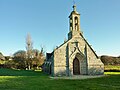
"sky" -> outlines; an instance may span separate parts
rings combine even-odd
[[[0,0],[0,52],[2,52],[4,56],[5,55],[11,55],[15,53],[16,51],[21,50],[26,50],[26,37],[28,33],[30,33],[33,43],[33,47],[34,49],[38,49],[40,50],[42,46],[46,52],[52,52],[53,49],[57,46],[61,45],[64,41],[65,37],[66,38],[69,31],[69,18],[68,18],[72,10],[73,2],[73,0]],[[76,6],[77,6],[77,10],[80,14],[80,22],[81,22],[80,26],[84,36],[92,47],[96,52],[98,56],[102,55],[119,56],[120,54],[120,0],[75,0]]]

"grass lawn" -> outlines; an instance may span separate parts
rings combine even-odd
[[[118,65],[105,65],[105,70],[120,70],[120,66]]]
[[[115,75],[111,74],[108,74],[108,75],[104,77],[91,79],[79,80],[73,80],[57,79],[53,79],[49,78],[49,76],[42,73],[43,72],[37,71],[32,71],[16,70],[4,69],[0,69],[0,90],[120,90],[120,74]]]
[[[105,75],[120,75],[120,72],[104,72]]]

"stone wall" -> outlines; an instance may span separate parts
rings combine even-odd
[[[73,61],[75,57],[78,58],[78,59],[80,63],[80,74],[82,74],[82,75],[87,73],[86,70],[87,70],[86,61],[85,48],[85,43],[81,37],[79,36],[80,37],[76,37],[72,38],[71,43],[70,41],[68,47],[69,45],[69,65],[70,75],[73,75]],[[77,47],[76,45],[75,41],[76,42],[78,43]]]
[[[58,76],[65,75],[63,76],[67,75],[66,72],[66,51],[67,43],[63,44],[65,45],[60,46],[60,47],[55,49],[54,54],[54,76]]]
[[[87,56],[88,64],[88,74],[91,75],[98,75],[96,74],[100,75],[98,74],[104,74],[104,65],[100,59],[96,56],[94,51],[92,50],[91,49],[88,45],[87,48],[87,52],[88,56],[87,54],[88,58]]]
[[[84,75],[85,74],[93,75],[98,74],[103,74],[104,72],[104,64],[100,61],[102,60],[98,59],[97,55],[95,53],[84,39],[83,37],[77,35],[77,36],[74,37],[68,41],[63,44],[59,47],[54,50],[53,65],[52,64],[53,69],[52,67],[53,72],[52,70],[54,76],[69,76],[73,75],[73,61],[76,56],[79,60],[80,64],[80,74]],[[77,42],[78,44],[75,43]],[[77,55],[78,53],[78,57]]]

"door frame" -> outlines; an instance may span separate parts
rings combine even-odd
[[[79,59],[75,57],[73,61],[73,75],[80,75],[80,63]],[[77,67],[78,71],[75,71],[75,60],[78,60],[76,61],[77,63]]]

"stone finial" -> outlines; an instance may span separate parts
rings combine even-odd
[[[76,5],[73,5],[73,11],[77,12],[76,11]]]

